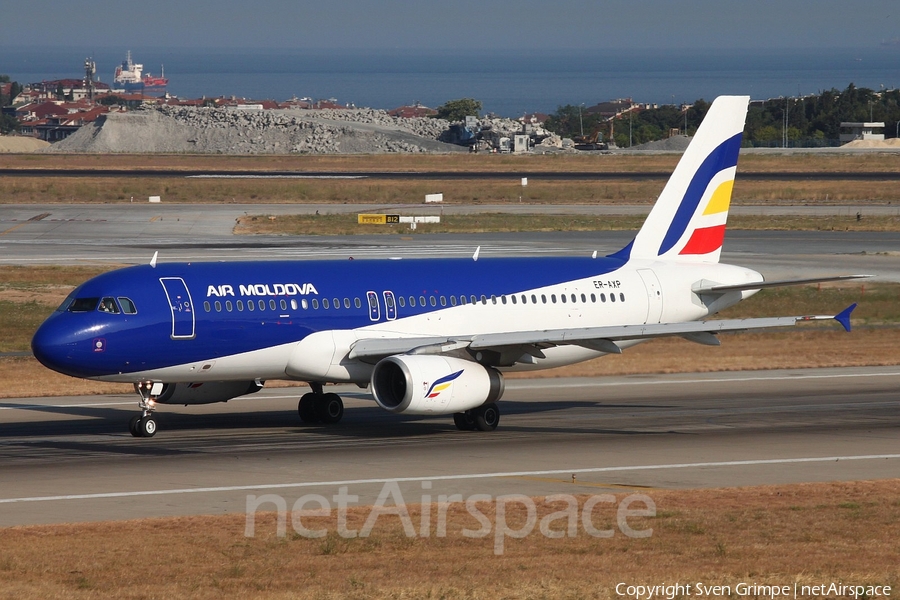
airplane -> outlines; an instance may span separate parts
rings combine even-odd
[[[702,320],[768,287],[865,277],[852,275],[770,282],[755,270],[719,263],[749,96],[717,97],[635,238],[625,247],[609,256],[480,258],[480,248],[469,258],[327,261],[286,261],[158,263],[156,253],[150,263],[111,271],[81,284],[37,330],[32,341],[33,355],[48,368],[74,377],[135,384],[140,412],[129,421],[134,437],[153,437],[158,430],[154,412],[161,404],[208,404],[258,392],[268,379],[307,382],[313,390],[299,398],[298,415],[303,423],[335,424],[345,413],[341,397],[322,388],[327,383],[351,383],[370,388],[378,406],[395,414],[452,415],[457,429],[491,431],[498,427],[505,372],[547,369],[615,353],[657,337],[678,336],[699,344],[718,345],[720,333],[793,326],[801,322],[835,319],[849,332],[852,305],[836,315]]]

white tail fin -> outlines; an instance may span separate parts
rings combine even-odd
[[[615,255],[625,258],[662,259],[696,262],[718,262],[721,250],[738,157],[749,100],[748,96],[724,96],[716,98],[642,227],[631,244]]]

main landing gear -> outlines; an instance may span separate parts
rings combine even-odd
[[[459,430],[466,431],[480,430],[481,431],[492,431],[496,429],[499,423],[500,417],[500,411],[498,405],[492,401],[479,407],[462,412],[453,415],[455,425]]]
[[[302,422],[310,424],[318,423],[329,424],[337,423],[343,418],[344,408],[342,400],[336,393],[323,393],[322,383],[309,383],[313,391],[302,396],[298,405],[298,412]]]
[[[129,430],[133,437],[153,437],[157,431],[157,424],[151,413],[155,410],[155,402],[153,398],[157,396],[161,393],[162,383],[147,382],[134,383],[134,390],[140,395],[139,407],[143,413],[139,416],[134,416],[129,423]],[[160,388],[154,393],[154,387]]]

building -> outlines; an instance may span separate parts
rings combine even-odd
[[[839,140],[842,145],[852,141],[861,140],[872,140],[881,141],[885,140],[883,131],[880,133],[875,133],[875,129],[879,128],[883,129],[885,126],[884,122],[840,122],[841,131]],[[850,130],[845,132],[844,130]]]

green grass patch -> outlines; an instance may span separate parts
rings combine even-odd
[[[0,340],[0,352],[25,352],[30,350],[30,340],[39,325],[52,313],[54,309],[36,301],[22,302],[15,302],[0,300],[0,328],[4,333]]]

